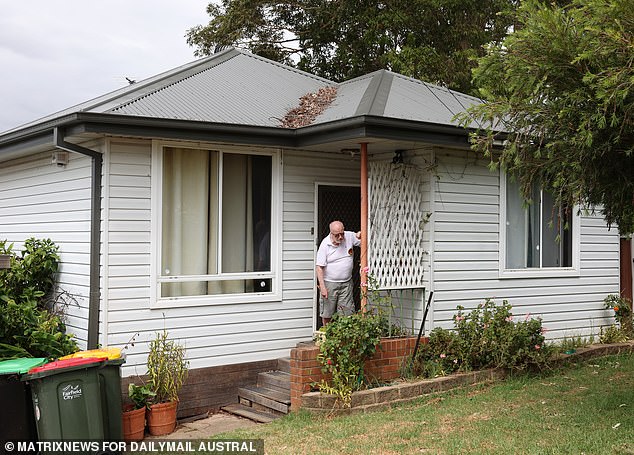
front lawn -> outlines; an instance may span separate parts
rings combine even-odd
[[[320,417],[301,412],[256,428],[217,435],[215,439],[240,438],[263,438],[266,454],[401,454],[406,453],[455,454],[459,453],[482,454],[634,454],[634,353],[594,359],[545,374],[512,378],[494,385],[481,385],[425,397],[406,405],[396,406],[386,411],[339,417]]]

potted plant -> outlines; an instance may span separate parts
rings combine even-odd
[[[128,394],[132,404],[126,405],[122,413],[123,425],[122,424],[124,441],[137,441],[144,439],[145,425],[145,418],[146,410],[155,394],[147,384],[139,386],[130,382],[128,389]]]
[[[178,395],[187,377],[189,363],[185,358],[185,347],[169,339],[167,330],[156,334],[156,338],[150,343],[147,365],[148,369],[148,381],[151,389],[154,393],[153,403],[148,407],[147,418],[148,428],[151,435],[163,435],[171,433],[176,427],[176,414],[178,403]]]

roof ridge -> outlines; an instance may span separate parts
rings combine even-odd
[[[356,109],[355,115],[362,115],[366,114],[375,115],[381,115],[384,113],[391,87],[394,75],[386,70],[382,69],[369,74],[371,78],[369,83]]]
[[[309,77],[318,81],[327,83],[330,85],[338,85],[335,81],[307,72],[291,66],[275,61],[247,51],[242,49],[232,48],[237,52],[245,56],[257,59],[262,61],[292,72],[305,76]]]

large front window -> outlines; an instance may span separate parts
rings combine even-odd
[[[188,297],[206,295],[268,293],[272,291],[273,270],[271,256],[273,155],[237,153],[211,150],[166,147],[162,149],[161,163],[162,173],[160,214],[160,264],[158,298]]]
[[[532,188],[530,204],[526,204],[520,194],[520,189],[517,183],[507,178],[505,196],[506,202],[505,209],[506,269],[568,268],[573,266],[573,223],[571,213],[565,213],[558,207],[554,205],[553,198],[548,192],[542,190],[536,185]]]

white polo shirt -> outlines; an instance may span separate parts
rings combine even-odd
[[[353,257],[354,257],[353,247],[360,245],[360,241],[352,231],[344,231],[344,237],[338,246],[333,246],[330,234],[324,238],[321,243],[317,253],[316,264],[318,266],[324,267],[324,280],[332,282],[345,282],[352,278]]]

